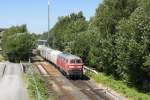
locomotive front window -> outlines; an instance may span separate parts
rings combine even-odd
[[[75,63],[77,64],[82,63],[80,59],[73,59],[69,61],[71,62],[70,63],[74,64],[72,63],[76,64]]]
[[[75,60],[70,60],[70,63],[75,63]]]
[[[77,61],[76,59],[76,62],[77,64],[82,62],[81,61],[79,58]]]
[[[66,63],[68,63],[68,60],[66,58]]]

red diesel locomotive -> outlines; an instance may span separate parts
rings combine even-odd
[[[61,51],[56,50],[43,46],[41,46],[37,49],[40,51],[40,55],[47,60],[55,64],[55,66],[56,64],[58,68],[62,70],[61,71],[65,72],[67,76],[77,76],[82,77],[83,73],[83,63],[81,58],[77,56],[70,54],[61,52]]]
[[[59,54],[57,60],[57,64],[60,68],[61,69],[65,72],[66,72],[67,77],[68,76],[72,76],[76,75],[81,76],[83,75],[83,63],[81,59],[81,58],[78,57],[74,55],[64,53],[60,53],[62,54]]]

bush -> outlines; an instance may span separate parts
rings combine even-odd
[[[5,43],[4,48],[6,54],[9,60],[12,61],[18,62],[18,61],[27,59],[30,55],[33,47],[34,47],[34,43],[30,34],[28,33],[18,33],[13,35],[12,35],[8,37]]]

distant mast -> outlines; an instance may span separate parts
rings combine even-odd
[[[48,33],[47,42],[49,38],[50,25],[50,1],[48,0]]]

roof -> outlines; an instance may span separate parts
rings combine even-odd
[[[64,53],[60,54],[60,56],[65,58],[72,59],[82,59],[80,57],[67,53]]]

